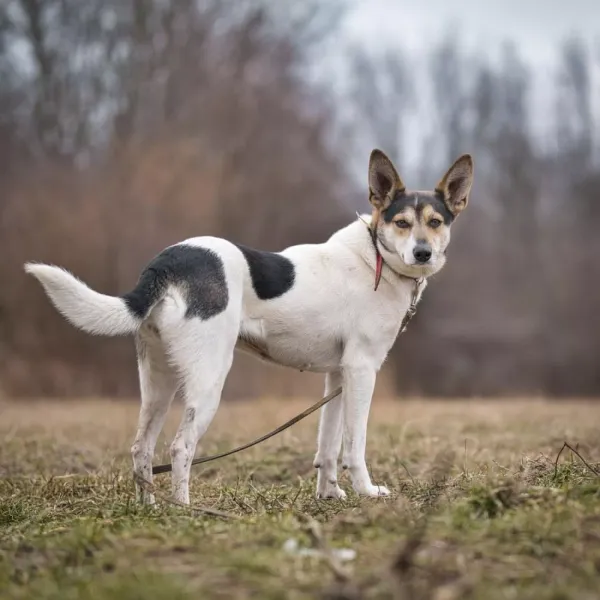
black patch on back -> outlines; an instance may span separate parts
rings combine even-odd
[[[391,204],[383,213],[383,217],[385,222],[389,223],[395,215],[401,212],[408,207],[413,207],[419,217],[425,206],[430,205],[442,216],[446,225],[450,225],[455,218],[446,205],[441,192],[397,192]]]
[[[253,288],[257,296],[262,300],[274,299],[283,295],[291,289],[295,280],[295,267],[291,260],[279,254],[270,252],[257,250],[244,246],[240,244],[236,244],[243,254],[249,267]]]
[[[154,258],[142,273],[135,289],[122,297],[132,313],[139,318],[145,318],[151,308],[162,296],[169,285],[176,285],[182,292],[187,304],[186,318],[198,317],[205,320],[217,315],[226,309],[228,302],[228,290],[223,263],[220,257],[210,249],[183,244],[179,244],[166,249]]]

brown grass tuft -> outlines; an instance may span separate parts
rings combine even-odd
[[[393,489],[392,499],[361,499],[350,493],[346,501],[317,501],[314,497],[314,470],[311,465],[315,445],[316,415],[261,446],[195,470],[191,488],[192,502],[238,517],[227,521],[163,503],[152,509],[135,504],[128,454],[137,418],[138,404],[100,399],[80,402],[5,402],[0,405],[0,583],[4,598],[57,599],[67,597],[100,600],[111,598],[330,598],[459,599],[594,597],[600,572],[600,479],[594,473],[600,459],[600,406],[576,402],[546,403],[541,401],[481,402],[375,401],[371,417],[368,458],[374,480]],[[283,422],[314,400],[283,402],[273,400],[223,405],[197,453],[215,453],[249,440]],[[160,441],[155,463],[168,459],[167,448],[179,418],[173,414]],[[282,550],[289,538],[318,553],[296,554]],[[356,560],[340,564],[334,551],[340,547],[356,550]],[[571,452],[563,451],[555,471],[554,461],[565,440],[578,450],[588,466]],[[154,482],[161,495],[169,495],[169,476],[157,476]]]

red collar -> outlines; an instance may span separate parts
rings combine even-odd
[[[383,258],[381,254],[376,247],[376,262],[375,281],[374,290],[376,291],[378,287],[381,278],[382,272],[383,262]]]
[[[416,308],[420,292],[425,281],[424,277],[412,278],[398,274],[399,277],[406,277],[414,280],[414,286],[409,307],[402,321],[400,328],[400,333],[403,333],[406,329],[410,321],[416,312]],[[374,248],[376,257],[375,276],[375,281],[374,290],[377,290],[381,279],[384,260],[382,255],[379,250],[377,243],[377,238],[376,225],[374,229],[370,224],[366,223]]]
[[[374,291],[377,290],[381,279],[384,260],[382,254],[381,254],[377,245],[377,236],[376,229],[369,226],[369,231],[374,248],[376,256],[375,280]]]
[[[376,257],[375,272],[375,281],[374,290],[377,290],[381,279],[383,266],[385,262],[376,242],[378,241],[376,227],[374,228],[369,224],[367,224],[368,229],[373,245]],[[396,273],[400,277],[404,277],[414,280],[417,286],[421,285],[423,278],[414,278]],[[395,271],[391,267],[390,268],[394,273]]]

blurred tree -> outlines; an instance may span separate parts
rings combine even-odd
[[[437,114],[435,136],[443,150],[437,164],[450,165],[465,149],[466,141],[466,123],[468,98],[466,71],[463,67],[463,60],[457,38],[453,32],[449,32],[432,54],[430,62],[430,70],[431,86],[433,94],[434,108]]]
[[[600,344],[596,335],[591,333],[590,320],[600,302],[600,289],[596,284],[600,275],[600,267],[596,258],[600,250],[600,244],[594,230],[594,223],[600,215],[597,198],[600,181],[600,164],[594,151],[598,137],[598,125],[593,110],[592,63],[588,49],[581,39],[574,37],[566,40],[562,48],[556,79],[556,149],[548,158],[550,178],[552,182],[551,200],[545,225],[544,255],[553,259],[547,261],[546,276],[549,281],[552,301],[545,318],[554,324],[548,336],[553,338],[546,358],[548,387],[561,395],[572,394],[575,388],[580,395],[597,395],[600,384],[596,358],[600,350]]]
[[[241,242],[277,249],[294,242],[322,241],[351,215],[343,200],[350,188],[328,133],[332,105],[324,91],[306,79],[307,55],[328,37],[341,14],[341,1],[325,7],[313,0],[288,10],[263,0],[177,0],[90,0],[83,5],[75,0],[11,0],[0,5],[0,74],[0,106],[6,109],[0,124],[0,151],[20,158],[10,181],[1,180],[3,201],[0,234],[8,252],[0,274],[14,284],[0,291],[0,330],[7,355],[0,372],[4,387],[15,393],[133,393],[136,388],[131,343],[89,338],[65,326],[42,295],[33,292],[22,272],[22,262],[33,258],[62,264],[105,293],[122,293],[132,286],[142,265],[164,245],[192,235],[221,234]]]
[[[397,49],[381,51],[375,54],[369,54],[363,47],[354,47],[351,53],[351,100],[354,107],[353,116],[361,130],[373,140],[373,144],[384,151],[400,169],[404,162],[403,147],[406,137],[405,124],[414,101],[413,84],[403,52]]]

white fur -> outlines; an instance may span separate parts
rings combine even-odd
[[[59,267],[33,263],[27,263],[24,270],[38,279],[55,306],[73,325],[91,334],[114,336],[130,334],[136,331],[142,323],[131,315],[122,299],[98,293],[65,270]]]
[[[245,257],[235,245],[213,236],[194,238],[182,243],[213,249],[224,262],[229,298],[226,310],[207,320],[185,318],[186,300],[176,285],[169,288],[143,321],[131,316],[122,300],[94,292],[70,274],[57,267],[28,264],[25,269],[39,280],[55,305],[73,324],[91,333],[109,335],[136,333],[142,402],[137,434],[132,449],[134,472],[151,482],[151,465],[156,442],[175,392],[182,385],[184,404],[182,421],[171,447],[173,496],[180,502],[189,503],[190,465],[199,439],[207,429],[219,405],[222,389],[233,360],[234,348],[255,352],[237,340],[240,334],[251,335],[271,361],[297,369],[326,373],[326,393],[342,384],[343,396],[332,401],[322,410],[315,463],[318,468],[317,496],[340,498],[345,496],[337,481],[337,467],[340,451],[356,492],[369,496],[388,496],[387,488],[372,483],[365,460],[368,415],[377,374],[397,335],[414,290],[414,276],[430,276],[443,265],[443,257],[421,268],[403,262],[404,248],[396,246],[394,254],[382,251],[386,260],[380,286],[374,291],[375,252],[365,223],[358,220],[339,231],[323,244],[293,246],[281,252],[295,264],[295,284],[284,296],[264,301],[256,296]],[[153,496],[139,489],[142,500],[153,503]]]

